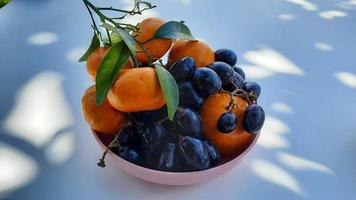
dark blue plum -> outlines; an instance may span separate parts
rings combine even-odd
[[[257,134],[261,129],[264,123],[265,117],[265,113],[261,106],[260,106],[256,104],[251,104],[253,105],[250,105],[246,108],[243,121],[243,126],[246,131],[252,134]]]
[[[179,60],[173,64],[169,71],[172,75],[178,84],[179,83],[185,81],[189,81],[192,79],[196,66],[196,64],[193,58],[189,57],[186,57]]]
[[[233,80],[234,86],[237,86],[237,88],[242,88],[244,85],[244,78],[238,73],[236,72],[235,71]]]
[[[160,122],[158,122],[166,131],[165,142],[172,143],[177,143],[179,139],[179,136],[174,129],[174,126],[172,120],[171,122],[168,118]]]
[[[206,97],[219,91],[222,85],[222,84],[221,80],[219,76],[216,72],[209,68],[204,67],[200,67],[202,68],[199,68],[195,71],[193,79],[193,83],[194,87],[199,94],[204,97]]]
[[[210,166],[210,159],[209,154],[202,140],[187,136],[184,136],[179,142],[177,148],[179,154],[181,158],[184,163],[184,170],[187,171],[196,171],[208,169]]]
[[[122,146],[126,146],[133,143],[134,129],[131,125],[126,125],[128,126],[125,126],[120,130],[118,140],[120,145]]]
[[[229,84],[223,87],[226,90],[232,92],[238,88],[240,89],[241,88],[244,86],[244,79],[236,72],[234,72],[234,74],[233,81]]]
[[[132,163],[137,165],[141,165],[141,167],[144,163],[144,160],[141,152],[134,146],[124,146],[126,147],[122,147],[119,149],[117,154],[122,158]]]
[[[246,77],[246,76],[244,72],[240,67],[235,66],[234,65],[233,70],[240,75],[243,79],[244,81]]]
[[[227,49],[218,49],[215,53],[215,60],[218,61],[220,61],[229,64],[230,66],[234,66],[237,62],[237,57],[233,50]]]
[[[217,124],[217,129],[222,132],[225,133],[229,133],[236,128],[238,120],[236,115],[234,113],[230,112],[224,112],[219,118]]]
[[[165,106],[164,106],[161,108],[156,110],[144,111],[131,113],[132,118],[136,121],[138,122],[145,123],[151,123],[156,122],[163,119],[167,117],[168,113],[167,111],[167,107]]]
[[[158,159],[157,166],[154,168],[163,171],[168,171],[172,172],[173,171],[177,171],[178,165],[176,157],[176,144],[172,143],[168,143],[163,146]]]
[[[146,161],[146,165],[151,168],[154,167],[154,166],[157,161],[158,157],[153,155],[158,155],[162,147],[164,143],[165,145],[166,135],[167,133],[165,129],[160,124],[156,123],[152,124],[146,124],[143,132],[141,138],[141,144],[140,146]]]
[[[176,113],[175,117],[174,118],[174,127],[177,133],[181,135],[194,137],[197,138],[202,138],[203,126],[200,116],[198,113],[188,108],[179,108]]]
[[[141,147],[144,151],[149,153],[153,153],[162,146],[166,138],[165,139],[167,132],[166,134],[166,130],[164,127],[157,123],[152,123],[154,124],[148,125],[146,126],[145,130],[142,135],[141,142]]]
[[[138,144],[139,146],[141,145],[141,141],[143,133],[148,132],[146,131],[150,131],[148,130],[151,128],[143,123],[133,123],[134,132],[133,133],[132,139],[134,144]]]
[[[186,107],[191,108],[196,110],[200,109],[201,106],[203,102],[203,100],[197,93],[193,87],[192,83],[190,81],[186,81],[179,84],[179,105],[182,107]]]
[[[208,67],[216,72],[219,76],[222,82],[222,84],[223,86],[228,84],[232,82],[234,76],[234,72],[233,68],[229,65],[223,62],[215,62],[211,64]]]
[[[221,157],[220,153],[216,147],[209,141],[208,140],[204,140],[204,144],[209,154],[210,160],[210,167],[214,167],[218,165],[220,161]]]
[[[260,96],[261,92],[261,87],[258,83],[254,82],[246,82],[243,87],[243,91],[244,89],[247,93],[251,93],[251,92],[258,98]]]

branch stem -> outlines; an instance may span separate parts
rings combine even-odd
[[[136,0],[134,6],[132,10],[117,9],[112,7],[97,7],[92,4],[89,0],[82,0],[87,8],[92,20],[93,26],[96,33],[100,35],[101,42],[103,41],[102,37],[97,25],[93,16],[93,12],[97,14],[99,18],[102,23],[111,23],[115,28],[120,29],[126,31],[130,34],[136,33],[139,34],[139,27],[131,24],[115,21],[116,20],[120,20],[124,19],[128,15],[142,15],[142,12],[156,7],[157,6],[153,6],[147,2]],[[133,36],[136,43],[141,49],[143,53],[145,53],[148,58],[149,66],[151,66],[154,59],[152,54],[149,53],[147,48],[144,46],[148,41],[143,42],[139,41]],[[102,11],[112,11],[124,13],[124,15],[119,17],[109,17],[105,15]],[[112,40],[109,32],[106,28],[106,32],[108,36],[110,47],[112,44]],[[132,56],[135,63],[135,67],[139,65],[137,59]],[[141,3],[145,5],[145,7],[141,9],[140,7]]]

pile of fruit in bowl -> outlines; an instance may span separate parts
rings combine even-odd
[[[121,18],[108,17],[102,12],[113,8],[104,9],[96,7],[88,1],[83,0],[90,13],[94,12],[99,15],[102,25],[106,29],[107,37],[102,36],[93,18],[94,35],[90,47],[80,61],[86,61],[87,71],[94,84],[86,90],[82,99],[82,107],[84,118],[92,129],[94,134],[105,150],[98,164],[101,168],[105,166],[105,156],[109,153],[124,160],[138,167],[163,172],[176,172],[180,174],[187,172],[204,171],[221,166],[245,152],[256,139],[263,125],[265,115],[263,109],[256,103],[262,89],[258,83],[247,81],[243,70],[237,66],[237,57],[234,51],[227,49],[219,49],[214,51],[204,42],[194,39],[190,31],[184,22],[172,21],[167,22],[158,18],[148,18],[136,25],[122,23],[112,20]],[[143,11],[155,7],[145,1],[135,1],[135,7],[130,11],[130,15],[139,14]],[[169,57],[166,62],[161,59],[166,53]]]

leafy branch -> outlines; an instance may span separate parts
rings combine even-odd
[[[141,15],[144,11],[152,9],[156,7],[157,6],[153,6],[149,3],[144,1],[135,0],[135,4],[133,9],[132,10],[128,10],[118,9],[111,7],[98,7],[94,6],[91,2],[87,0],[83,0],[84,3],[88,9],[93,22],[93,25],[96,30],[99,30],[96,24],[93,16],[90,10],[91,8],[99,17],[101,22],[104,23],[107,21],[113,24],[116,28],[124,30],[134,31],[138,31],[138,27],[130,24],[117,22],[115,19],[123,19],[128,15],[126,14],[133,15]],[[106,16],[103,12],[100,11],[106,11],[104,10],[117,11],[115,12],[125,13],[124,15],[117,17],[110,17]],[[142,10],[142,4],[146,6]]]
[[[110,48],[99,67],[96,78],[96,101],[97,105],[101,105],[105,101],[107,94],[119,73],[128,60],[130,56],[133,60],[137,68],[140,64],[136,58],[136,53],[145,53],[148,58],[149,62],[147,66],[155,67],[163,94],[167,103],[168,113],[168,117],[172,120],[177,109],[179,101],[179,94],[177,85],[174,79],[166,69],[164,68],[163,63],[159,64],[153,64],[154,59],[155,59],[145,46],[145,44],[156,38],[183,39],[194,39],[188,27],[183,22],[173,21],[168,22],[161,26],[152,37],[145,41],[140,41],[136,38],[139,33],[139,24],[135,25],[124,23],[121,20],[128,16],[141,15],[145,11],[157,7],[146,1],[138,0],[134,0],[134,7],[130,10],[119,9],[111,7],[97,7],[88,0],[83,0],[91,18],[94,35],[91,44],[89,48],[79,61],[86,61],[91,53],[103,43],[106,46]],[[99,26],[104,28],[107,36],[108,40],[103,39]],[[119,15],[114,17],[108,16],[103,11],[109,12],[108,11],[119,13]],[[94,12],[100,20],[101,24],[98,26],[94,16]],[[136,45],[139,47],[140,51],[136,51]],[[121,38],[118,41],[117,36]],[[116,39],[112,37],[116,35]]]

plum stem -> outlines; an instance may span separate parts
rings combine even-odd
[[[111,150],[113,148],[119,148],[120,146],[119,141],[118,143],[118,139],[120,134],[120,133],[121,132],[117,133],[113,139],[107,147],[103,153],[101,158],[100,158],[98,163],[96,164],[100,167],[104,168],[106,166],[105,161],[106,156],[109,150]]]
[[[238,107],[238,106],[239,105],[235,104],[234,100],[233,96],[234,97],[232,93],[229,93],[230,97],[230,101],[228,107],[227,105],[226,110],[230,112],[234,109]]]

